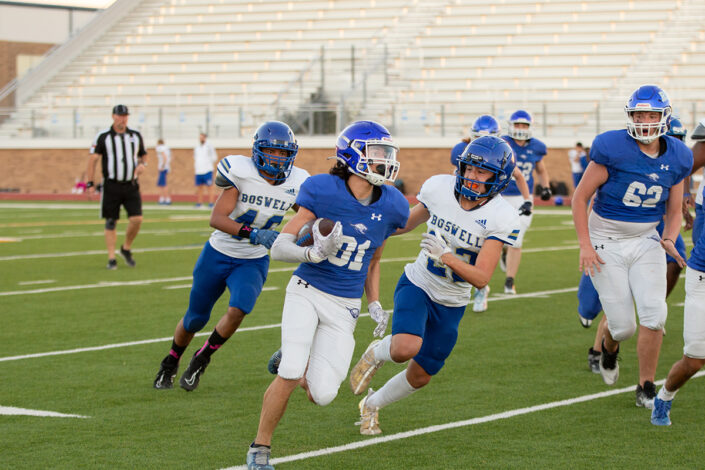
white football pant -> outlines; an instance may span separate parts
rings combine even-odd
[[[698,271],[689,267],[686,268],[685,287],[686,295],[684,309],[684,355],[697,359],[705,359],[705,272]]]
[[[619,240],[592,238],[593,245],[605,264],[600,266],[601,272],[595,272],[591,279],[599,295],[608,324],[609,331],[615,341],[621,342],[633,336],[636,331],[636,321],[634,313],[634,304],[641,325],[652,330],[662,330],[667,319],[666,292],[666,264],[665,251],[657,239],[648,237],[637,237]]]
[[[299,379],[305,374],[309,392],[316,404],[323,406],[329,404],[336,396],[340,386],[347,376],[355,345],[353,334],[360,311],[361,302],[359,298],[344,298],[325,293],[310,285],[297,276],[293,276],[287,286],[282,319],[282,358],[277,375],[285,379]]]

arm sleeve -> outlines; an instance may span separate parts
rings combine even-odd
[[[272,259],[287,262],[298,263],[311,262],[307,255],[311,247],[302,247],[295,244],[295,235],[288,233],[281,233],[276,239],[271,248],[270,254]]]

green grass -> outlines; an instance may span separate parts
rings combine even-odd
[[[279,345],[280,329],[276,327],[238,333],[217,353],[195,392],[153,390],[152,380],[170,344],[168,340],[90,352],[1,361],[0,405],[90,416],[84,419],[0,415],[0,468],[221,468],[244,464],[246,449],[256,433],[262,396],[272,378],[266,371],[267,359]],[[120,259],[118,271],[106,271],[102,227],[95,205],[3,203],[0,207],[0,239],[16,238],[20,241],[0,243],[0,294],[25,290],[24,294],[0,295],[0,358],[169,337],[187,307],[189,288],[164,289],[187,284],[195,261],[210,232],[206,213],[184,205],[166,209],[146,205],[144,225],[134,247],[138,267],[129,270]],[[420,435],[277,465],[277,469],[401,469],[666,467],[693,468],[702,465],[701,435],[704,415],[698,378],[680,391],[672,412],[673,426],[664,430],[649,424],[649,412],[635,407],[633,391],[552,409]],[[457,346],[444,368],[425,389],[380,411],[382,436],[465,420],[611,390],[587,368],[586,354],[595,332],[581,328],[577,319],[575,291],[538,297],[491,301],[487,313],[466,312]],[[301,389],[293,394],[286,414],[274,435],[274,458],[369,440],[355,426],[358,398],[344,382],[334,403],[323,408],[310,404]],[[578,280],[576,239],[568,211],[554,209],[535,215],[516,285],[519,293],[575,288]],[[279,324],[285,286],[294,266],[274,262],[266,285],[279,288],[263,293],[242,328]],[[405,263],[417,256],[420,231],[388,241],[381,278],[382,304],[391,310],[394,287]],[[662,379],[682,353],[682,280],[668,300],[670,316],[657,376]],[[634,339],[623,343],[618,388],[635,385],[638,379]],[[356,360],[372,338],[373,321],[365,316],[358,321]],[[377,388],[404,366],[388,364],[376,376],[372,385]],[[227,306],[226,295],[217,304],[204,333],[210,333]],[[491,299],[501,297],[503,273],[497,269],[491,283]],[[107,288],[102,282],[153,281]],[[184,355],[187,359],[205,339],[198,336]],[[83,287],[39,294],[32,291],[70,286]],[[71,256],[26,257],[26,255],[76,253]],[[556,251],[539,251],[550,247],[565,247]]]

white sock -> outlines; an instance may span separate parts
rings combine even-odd
[[[159,200],[160,204],[162,202],[164,202],[164,198],[162,197],[160,197]]]
[[[392,335],[386,335],[373,349],[376,361],[394,362],[391,357],[391,343]]]
[[[383,387],[371,395],[366,404],[372,407],[381,408],[404,398],[410,395],[417,390],[410,385],[406,377],[406,370],[404,370],[387,381]]]
[[[665,401],[669,401],[673,400],[678,390],[676,390],[672,392],[667,390],[665,386],[666,385],[662,386],[658,393],[657,397],[662,400]]]

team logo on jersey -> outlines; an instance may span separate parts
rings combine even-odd
[[[368,229],[368,227],[361,223],[356,223],[358,224],[350,224],[357,232],[361,234],[365,234]]]
[[[647,175],[651,180],[655,182],[658,181],[659,177],[658,174],[654,173],[652,173]]]
[[[372,213],[371,216],[371,220],[375,220],[380,221],[382,220],[382,214],[380,213],[381,214]]]
[[[665,170],[668,171],[669,169],[669,165],[667,165],[661,164],[660,167],[661,170]]]
[[[295,188],[290,188],[285,191],[286,194],[296,195],[296,191]]]
[[[486,229],[486,227],[487,219],[477,219],[474,221],[484,229]]]
[[[353,319],[357,319],[359,317],[360,311],[358,308],[350,308],[346,307],[348,310]]]

